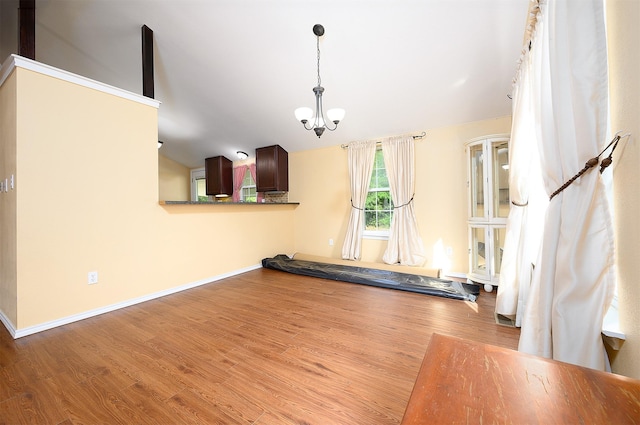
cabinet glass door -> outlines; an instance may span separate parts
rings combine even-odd
[[[493,217],[506,218],[508,217],[510,207],[509,186],[509,170],[508,141],[500,141],[498,142],[493,142],[491,146],[492,154],[493,176]]]
[[[500,272],[503,255],[503,249],[505,240],[506,232],[506,227],[502,227],[494,226],[491,230],[493,234],[492,236],[493,254],[493,265],[491,273],[492,278],[497,278]]]
[[[472,273],[489,278],[489,271],[487,268],[487,261],[489,250],[487,235],[487,226],[470,226],[471,238],[471,263]]]
[[[469,173],[470,179],[469,183],[470,187],[470,205],[471,209],[470,213],[472,218],[482,218],[486,217],[485,209],[484,172],[483,161],[484,163],[483,144],[478,144],[469,146],[470,152],[470,168]]]

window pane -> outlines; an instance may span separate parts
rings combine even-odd
[[[486,273],[485,246],[485,227],[473,227],[472,230],[472,257],[473,261],[472,268],[473,272],[478,273]]]
[[[493,269],[493,275],[499,274],[502,262],[504,241],[506,236],[506,228],[502,227],[497,227],[493,229],[494,241],[493,240],[494,248],[494,256],[495,266]]]
[[[494,176],[493,180],[494,188],[494,216],[504,218],[508,217],[510,205],[509,194],[509,170],[508,147],[507,142],[492,143],[492,150],[494,169]]]
[[[371,179],[370,188],[387,188],[389,187],[387,175],[384,165],[384,159],[382,154],[382,150],[377,150],[375,157],[374,166]]]
[[[375,168],[374,168],[372,172],[372,174],[370,182],[370,189],[377,188],[379,187],[379,182],[378,184],[379,178],[379,170]]]
[[[388,188],[389,186],[388,178],[385,169],[378,169],[380,170],[376,170],[377,176],[377,188]]]
[[[376,212],[374,211],[365,211],[365,229],[368,230],[376,230],[377,227],[376,222]]]
[[[248,186],[254,184],[253,179],[249,170],[246,170],[245,173],[243,180],[243,186]]]
[[[483,144],[479,144],[470,147],[470,154],[471,162],[470,160],[471,191],[472,217],[485,217],[484,192],[484,179],[483,156]]]
[[[257,197],[255,185],[250,187],[243,187],[241,190],[241,200],[245,202],[257,202]]]
[[[196,179],[196,190],[197,198],[199,202],[205,202],[209,200],[208,196],[206,194],[206,179],[204,178],[198,178],[200,179]]]
[[[378,208],[382,210],[390,210],[393,208],[390,193],[389,191],[379,191],[377,194],[378,204]]]
[[[380,211],[377,218],[378,220],[378,228],[381,230],[387,230],[390,228],[391,218],[391,212],[384,212]]]
[[[377,208],[377,192],[369,192],[365,203],[365,210],[376,210]]]
[[[376,150],[375,160],[374,164],[374,168],[379,169],[381,168],[384,169],[384,161],[383,154],[381,149],[377,149],[379,150]]]

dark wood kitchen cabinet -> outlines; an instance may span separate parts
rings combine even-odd
[[[278,145],[256,148],[256,190],[259,192],[288,192],[288,152]]]
[[[206,194],[219,197],[230,196],[233,194],[233,180],[232,161],[223,156],[215,156],[217,157],[205,158],[205,165]]]

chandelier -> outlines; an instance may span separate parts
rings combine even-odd
[[[324,27],[317,23],[313,28],[313,32],[317,38],[317,86],[312,89],[315,95],[315,113],[311,108],[305,107],[300,107],[295,110],[295,116],[303,125],[306,130],[314,130],[315,134],[320,138],[325,129],[332,131],[336,129],[339,122],[344,118],[345,110],[338,108],[327,110],[327,117],[333,126],[325,121],[322,105],[322,95],[325,89],[321,86],[320,67],[320,47],[319,42],[320,38],[324,33]]]

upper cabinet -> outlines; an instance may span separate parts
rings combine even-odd
[[[259,192],[286,192],[289,190],[288,183],[288,152],[278,145],[274,145],[256,149],[256,190]]]
[[[231,196],[233,193],[233,180],[232,161],[223,156],[215,156],[217,157],[205,158],[206,195],[213,195],[217,197],[222,197]]]

